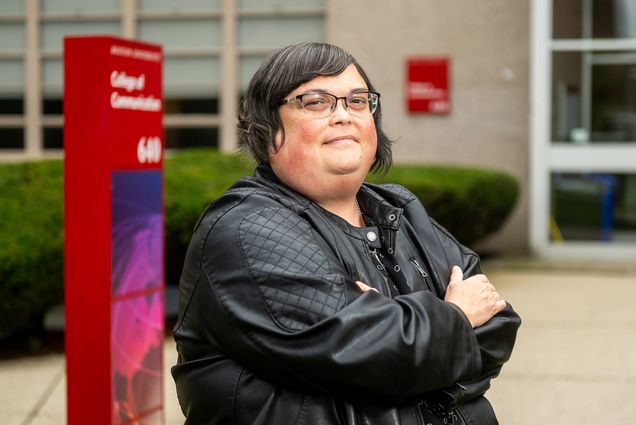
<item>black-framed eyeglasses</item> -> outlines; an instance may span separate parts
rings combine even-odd
[[[361,92],[355,92],[347,96],[339,97],[329,93],[318,92],[302,94],[283,100],[282,104],[298,102],[301,108],[312,116],[319,117],[325,117],[334,112],[337,106],[338,100],[342,99],[346,110],[350,113],[359,116],[368,116],[374,114],[379,104],[380,93],[365,91]]]

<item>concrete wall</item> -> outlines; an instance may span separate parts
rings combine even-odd
[[[522,186],[521,198],[513,214],[501,231],[481,244],[481,249],[502,251],[525,249],[528,241],[527,206],[528,161],[529,61],[529,0],[456,0],[450,1],[428,0],[327,0],[327,36],[329,41],[346,49],[358,59],[382,96],[383,126],[388,135],[398,141],[394,146],[395,162],[469,165],[506,171],[515,176]],[[451,58],[451,114],[444,116],[416,115],[407,114],[405,103],[405,65],[407,57],[443,55]]]

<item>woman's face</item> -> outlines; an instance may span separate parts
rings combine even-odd
[[[355,194],[364,180],[375,158],[377,143],[376,129],[372,115],[362,116],[352,114],[344,108],[343,100],[338,100],[336,109],[326,117],[316,117],[301,108],[299,101],[282,105],[279,111],[285,134],[284,142],[281,147],[282,134],[280,130],[276,136],[276,142],[279,148],[275,153],[271,148],[269,154],[271,166],[278,177],[285,183],[311,199],[319,203],[334,198]],[[364,80],[352,63],[340,75],[318,77],[300,86],[289,94],[288,98],[310,92],[325,92],[340,97],[368,89]]]

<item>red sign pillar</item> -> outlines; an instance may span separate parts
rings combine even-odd
[[[163,304],[164,292],[162,166],[162,51],[160,47],[106,36],[93,37],[67,37],[64,41],[64,140],[65,224],[65,326],[67,377],[67,424],[160,424],[164,423],[163,402]]]

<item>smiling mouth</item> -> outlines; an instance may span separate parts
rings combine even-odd
[[[352,136],[341,136],[343,137],[339,137],[326,141],[325,144],[329,144],[334,145],[338,144],[357,143],[357,140]]]

